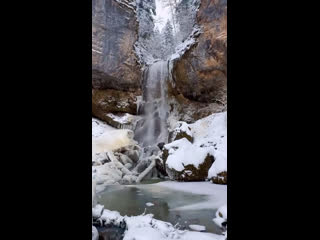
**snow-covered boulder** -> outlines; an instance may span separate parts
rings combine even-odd
[[[162,153],[162,159],[165,170],[172,180],[185,181],[202,181],[208,179],[212,180],[214,183],[223,184],[227,184],[227,112],[214,114],[199,120],[192,124],[183,123],[178,125],[179,132],[184,132],[193,137],[193,144],[185,137],[174,141],[168,144],[164,145]]]
[[[214,223],[216,224],[222,229],[226,231],[227,229],[227,205],[224,205],[220,207],[219,208],[216,213],[216,217],[213,220]]]
[[[164,146],[168,155],[166,160],[164,159],[166,167],[166,170],[170,179],[180,181],[203,181],[207,178],[208,172],[210,168],[214,161],[212,154],[205,149],[196,146],[190,143],[186,138],[182,138]]]

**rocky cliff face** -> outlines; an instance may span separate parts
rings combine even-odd
[[[181,105],[187,106],[181,108],[185,111],[193,112],[193,118],[195,120],[208,115],[212,113],[226,110],[227,96],[227,0],[202,0],[196,18],[197,24],[202,28],[202,32],[197,39],[197,43],[180,58],[175,61],[173,66],[173,78],[175,82],[175,86],[171,93],[176,96],[176,101]]]
[[[141,70],[134,51],[134,45],[138,38],[138,32],[139,26],[136,15],[136,0],[92,0],[92,97],[92,115],[105,121],[107,113],[127,112],[132,114],[136,114],[136,97],[141,94],[140,88]]]
[[[110,88],[118,90],[129,90],[134,91],[140,87],[140,68],[134,53],[134,44],[138,37],[138,24],[135,11],[135,0],[93,0],[92,3],[92,73],[92,87],[98,89],[106,89]]]

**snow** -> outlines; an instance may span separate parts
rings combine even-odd
[[[205,231],[206,229],[206,227],[201,225],[189,225],[189,228],[195,231]]]
[[[202,164],[208,153],[213,153],[211,152],[206,149],[198,147],[189,142],[186,138],[182,138],[164,146],[169,152],[169,155],[166,162],[169,168],[173,168],[177,171],[181,171],[183,170],[185,165],[192,165],[198,168],[200,164]]]
[[[120,116],[115,115],[111,113],[108,113],[107,116],[108,116],[113,119],[113,120],[122,124],[127,124],[131,122],[132,120],[132,115],[127,113],[124,114]]]
[[[219,212],[220,214],[221,212],[221,214],[224,219],[227,219],[227,205],[224,205],[220,207],[216,213],[216,217],[220,216]]]
[[[92,210],[92,214],[93,218],[99,218],[101,215],[104,209],[104,206],[99,204],[97,204]]]
[[[133,137],[133,133],[131,130],[127,129],[116,129],[111,127],[103,122],[96,119],[92,119],[92,155],[94,159],[95,154],[98,153],[110,151],[135,143],[132,138]]]
[[[223,222],[227,222],[227,205],[225,204],[220,207],[219,208],[216,213],[216,217],[213,220],[214,223],[218,225],[218,226],[222,228],[223,227],[222,224]]]
[[[227,171],[227,112],[213,114],[205,118],[199,120],[194,123],[189,125],[193,131],[194,140],[194,144],[200,146],[202,145],[206,147],[211,149],[210,153],[213,153],[215,160],[208,172],[208,177],[209,179],[224,171]]]
[[[201,29],[199,26],[195,26],[193,30],[187,39],[183,42],[178,45],[175,49],[175,53],[171,55],[172,56],[169,59],[171,63],[174,60],[179,58],[188,50],[196,43],[196,39],[200,34],[201,33],[200,30]]]
[[[154,206],[154,204],[150,202],[146,203],[146,207],[147,206],[149,207]]]
[[[99,238],[99,234],[96,228],[97,227],[92,226],[92,240],[98,240]]]
[[[185,231],[180,230],[176,228],[170,223],[155,219],[154,219],[152,214],[144,214],[137,216],[121,216],[119,212],[115,211],[111,211],[105,208],[102,215],[98,220],[105,221],[105,225],[108,224],[113,224],[117,226],[124,226],[123,222],[125,223],[126,229],[123,240],[171,240],[175,239],[186,240],[193,240],[197,239],[202,240],[223,240],[226,238],[222,235],[219,235],[211,233],[196,232],[184,230]]]
[[[192,145],[186,138],[182,138],[164,146],[164,148],[168,150],[169,155],[166,163],[169,168],[173,168],[177,171],[182,171],[186,165],[193,164],[196,168],[205,161],[204,160],[208,154],[214,157],[215,160],[208,172],[208,177],[209,179],[224,171],[227,171],[227,112],[213,114],[205,118],[199,120],[192,124],[188,124],[184,122],[178,122],[178,127],[174,131],[176,132],[185,131],[188,135],[193,136],[194,141]]]

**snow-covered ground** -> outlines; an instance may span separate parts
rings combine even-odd
[[[112,211],[105,209],[99,219],[107,224],[111,223],[117,226],[121,226],[125,222],[126,229],[123,240],[169,240],[173,239],[188,240],[225,240],[225,236],[211,233],[199,232],[184,230],[180,230],[176,228],[170,223],[154,219],[152,214],[144,214],[137,216],[122,216],[116,211]],[[93,209],[94,212],[100,211],[101,206],[97,205],[96,207],[98,210]],[[199,225],[196,229],[199,230]]]

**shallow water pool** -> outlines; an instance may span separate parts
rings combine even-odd
[[[180,191],[172,190],[168,188],[159,186],[152,184],[141,184],[139,185],[132,185],[128,186],[124,185],[112,185],[108,186],[101,192],[97,194],[97,202],[105,206],[106,209],[119,211],[121,215],[133,216],[142,214],[143,212],[148,213],[152,213],[156,219],[172,223],[173,225],[177,225],[181,229],[189,229],[189,224],[196,224],[206,226],[206,231],[218,234],[222,233],[218,226],[215,225],[212,220],[215,216],[216,209],[186,210],[177,211],[172,209],[179,207],[208,200],[208,196],[204,195],[197,195]],[[153,206],[148,207],[145,203],[153,203]]]

